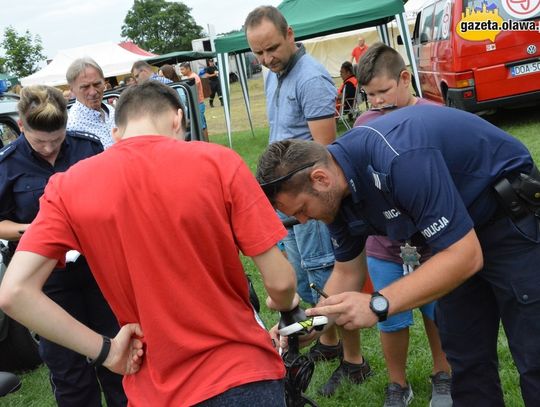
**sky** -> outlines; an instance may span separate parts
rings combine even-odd
[[[122,40],[120,33],[125,16],[133,4],[132,0],[0,0],[0,36],[3,36],[4,28],[11,24],[21,36],[28,29],[32,35],[40,35],[45,55],[48,59],[53,59],[58,50],[108,41],[118,42]],[[252,9],[259,5],[272,5],[277,6],[282,0],[186,0],[181,1],[192,9],[191,14],[197,23],[208,33],[208,24],[214,25],[216,34],[222,33],[241,28],[245,18]]]

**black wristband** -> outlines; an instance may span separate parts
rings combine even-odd
[[[102,336],[103,340],[102,347],[99,354],[95,359],[87,358],[88,363],[92,366],[98,367],[101,366],[106,359],[109,354],[111,346],[111,341],[110,337]]]

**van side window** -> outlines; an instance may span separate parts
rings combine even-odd
[[[433,40],[437,41],[445,39],[443,33],[442,25],[443,19],[442,19],[446,3],[445,1],[441,1],[435,4],[435,8],[433,28]]]
[[[432,23],[433,19],[434,5],[432,5],[422,10],[420,18],[421,18],[419,30],[419,34],[420,42],[423,43],[432,41],[433,37],[432,36]]]

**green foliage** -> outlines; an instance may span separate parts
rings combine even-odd
[[[121,29],[121,35],[131,40],[144,49],[159,54],[192,49],[191,40],[203,37],[203,28],[197,25],[190,13],[192,9],[181,2],[170,2],[163,0],[135,0],[132,8],[128,11]]]
[[[37,71],[39,62],[45,60],[45,56],[42,53],[43,49],[41,39],[39,35],[32,36],[27,29],[23,35],[19,35],[12,26],[8,26],[4,31],[4,35],[3,40],[0,44],[5,50],[5,57],[0,58],[0,71],[6,71],[21,77],[26,77]]]

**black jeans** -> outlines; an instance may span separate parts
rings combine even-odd
[[[52,389],[59,407],[101,406],[101,387],[103,390],[108,407],[122,407],[127,405],[127,400],[122,385],[122,376],[114,373],[103,367],[96,369],[88,364],[84,356],[42,338],[40,342],[40,355],[50,371],[50,377]],[[45,284],[43,291],[53,300],[79,321],[103,335],[114,337],[119,329],[118,323],[97,285],[84,258],[80,256],[76,263],[67,263],[66,269],[55,269]]]
[[[513,358],[520,376],[521,393],[526,406],[540,406],[540,229],[537,218],[530,216],[516,223],[505,217],[477,231],[484,255],[484,268],[453,291],[438,301],[436,311],[436,318],[443,347],[452,368],[452,395],[454,407],[495,407],[504,406],[498,370],[497,341],[500,322],[502,322]]]

